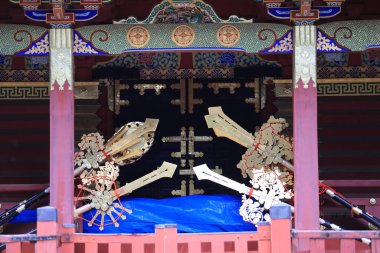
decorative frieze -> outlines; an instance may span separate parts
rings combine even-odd
[[[317,79],[318,85],[317,90],[318,96],[376,96],[380,95],[380,78],[344,78],[340,79]],[[293,93],[292,88],[292,80],[288,79],[287,80],[274,80],[275,86],[275,93],[277,97],[291,97]]]
[[[27,100],[34,99],[49,99],[49,82],[0,82],[0,100],[16,100],[23,99]],[[98,91],[98,82],[75,82],[74,93],[75,99],[98,99],[99,92]]]

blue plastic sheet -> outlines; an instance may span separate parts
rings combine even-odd
[[[37,215],[36,210],[25,210],[11,220],[9,221],[12,223],[21,223],[36,222],[37,218]]]
[[[177,224],[177,230],[181,233],[223,232],[256,231],[256,227],[252,224],[243,221],[239,213],[239,209],[241,205],[241,198],[237,196],[215,195],[195,195],[183,197],[162,199],[134,198],[123,198],[121,201],[124,207],[133,210],[132,214],[126,214],[126,220],[118,220],[120,226],[116,227],[112,225],[106,226],[102,232],[97,226],[88,226],[87,222],[84,222],[83,229],[85,233],[153,233],[156,224]],[[90,221],[96,211],[92,210],[82,216]],[[106,223],[111,221],[109,219]]]
[[[238,196],[216,195],[195,195],[183,197],[160,199],[138,198],[122,198],[121,201],[124,207],[133,210],[132,214],[125,213],[126,220],[119,219],[119,228],[112,225],[106,226],[103,231],[100,231],[98,226],[89,227],[87,222],[83,222],[83,232],[88,233],[153,233],[156,224],[177,224],[177,230],[181,233],[231,232],[248,231],[256,231],[256,227],[252,224],[243,221],[239,213],[239,209],[241,205],[241,198]],[[12,220],[12,222],[36,222],[36,210],[26,210]],[[91,210],[82,216],[90,221],[97,210]],[[106,224],[112,220],[105,220]]]

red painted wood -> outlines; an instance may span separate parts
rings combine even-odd
[[[57,234],[57,223],[54,221],[39,221],[41,222],[37,222],[37,236],[52,236]],[[55,253],[57,248],[57,240],[41,240],[43,241],[38,241],[38,243],[36,243],[36,253],[46,253],[48,252]]]
[[[14,242],[10,243],[7,243],[6,248],[6,252],[13,253],[21,253],[22,251],[21,242]]]
[[[350,103],[350,101],[337,101],[335,97],[332,100],[330,96],[330,100],[324,101],[320,104],[318,108],[320,111],[325,110],[326,110],[325,114],[332,111],[347,110],[359,112],[362,112],[364,108],[369,109],[367,110],[372,110],[376,111],[376,110],[380,109],[380,105],[379,101],[360,101],[360,104],[356,103]],[[319,98],[318,100],[325,100],[320,98]]]
[[[379,187],[380,185],[380,180],[325,180],[324,183],[332,187]],[[368,204],[368,199],[366,201],[367,203],[365,204]]]
[[[0,192],[23,192],[27,191],[30,192],[41,191],[47,188],[49,186],[46,184],[0,184]]]
[[[86,243],[85,246],[85,253],[97,253],[98,251],[98,244],[94,242],[88,242],[90,243]]]
[[[59,90],[57,84],[55,87],[50,93],[50,188],[50,205],[57,208],[59,229],[60,229],[62,224],[72,224],[73,222],[74,185],[73,181],[74,147],[74,94],[73,90],[68,90],[68,84],[66,81],[64,90]]]
[[[119,243],[110,243],[108,246],[108,251],[112,253],[121,253],[121,244]]]
[[[177,238],[178,236],[176,227],[166,227],[164,228],[156,228],[155,232],[156,236],[156,248],[157,252],[173,253],[177,253]]]
[[[142,241],[142,237],[141,240],[136,240],[132,245],[132,253],[135,253],[144,252],[144,245]]]
[[[47,106],[42,106],[44,105],[39,106],[35,105],[31,106],[27,106],[23,105],[22,106],[12,105],[10,106],[2,105],[2,110],[0,110],[0,116],[9,115],[15,116],[16,115],[28,115],[32,114],[37,115],[47,115],[49,112],[49,110]]]
[[[21,120],[19,121],[3,121],[1,125],[0,123],[0,128],[1,130],[10,129],[26,129],[24,128],[31,129],[48,129],[49,125],[47,124],[49,123],[44,120],[29,120],[26,125],[26,122]]]
[[[343,136],[347,139],[347,136],[353,136],[358,135],[365,138],[373,137],[377,137],[378,135],[378,129],[376,128],[362,128],[359,127],[355,128],[329,128],[321,129],[319,133],[320,137],[328,138],[329,137],[339,136]]]
[[[372,240],[372,244],[371,247],[372,253],[376,253],[380,252],[380,237],[377,238]]]
[[[319,191],[318,186],[318,148],[317,125],[317,89],[310,87],[307,89],[301,87],[293,90],[293,112],[294,152],[295,182],[294,186],[295,198],[295,227],[298,229],[319,229],[319,200],[318,195]]]
[[[380,231],[374,230],[366,230],[344,231],[333,231],[311,230],[297,230],[293,229],[292,232],[292,238],[298,238],[319,239],[323,238],[328,239],[337,238],[344,239],[365,238],[380,238]]]
[[[315,239],[310,241],[310,253],[324,253],[325,251],[325,241],[322,239]]]
[[[275,219],[271,220],[271,248],[273,253],[275,252],[290,253],[291,253],[291,237],[290,233],[291,227],[291,220],[289,219]]]
[[[257,230],[259,238],[258,241],[258,251],[261,253],[270,253],[271,251],[271,241],[270,230],[270,226],[269,224],[267,225],[259,225]]]
[[[343,123],[350,124],[354,121],[353,120],[352,114],[348,114],[346,115],[324,115],[319,117],[319,119],[322,123],[322,121],[325,123],[334,123],[338,122],[341,124],[345,124]],[[372,115],[358,114],[357,114],[356,113],[354,122],[378,123],[380,122],[380,118],[378,117],[373,117]]]
[[[342,239],[340,243],[340,249],[342,253],[354,253],[356,252],[355,243],[356,243],[355,240],[351,239]]]
[[[211,252],[217,252],[215,253],[222,252],[220,253],[225,252],[224,247],[224,241],[219,241],[219,240],[217,241],[212,241],[211,250]]]

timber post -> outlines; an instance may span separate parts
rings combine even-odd
[[[161,225],[155,225],[155,233],[157,237],[157,242],[156,240],[157,248],[157,253],[177,253],[177,236],[178,238],[177,229],[177,225],[175,224],[165,224]]]
[[[283,253],[292,253],[291,244],[291,230],[292,226],[291,221],[292,214],[290,206],[285,204],[278,204],[270,207],[271,223],[270,235],[271,237],[271,252],[274,253],[280,252]]]
[[[269,222],[261,222],[257,224],[258,240],[258,247],[259,253],[271,253],[271,227]]]
[[[49,206],[45,206],[37,209],[37,237],[46,237],[46,240],[37,241],[35,248],[35,253],[57,253],[57,244],[58,246],[57,235],[58,230],[57,223],[57,209],[53,207]],[[50,237],[50,239],[47,238]]]
[[[303,230],[312,230],[319,229],[319,191],[318,160],[317,113],[316,55],[316,27],[312,25],[296,25],[294,29],[293,80],[293,113],[294,141],[294,164],[295,170],[294,174],[295,186],[295,228]]]
[[[50,43],[50,205],[56,208],[57,212],[57,223],[58,235],[63,234],[72,223],[73,225],[74,197],[73,167],[74,163],[74,77],[73,70],[74,66],[73,61],[73,29],[63,28],[65,29],[50,29],[49,35]]]

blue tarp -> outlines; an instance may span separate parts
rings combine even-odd
[[[132,214],[125,213],[126,219],[124,220],[118,219],[120,226],[116,227],[112,225],[106,226],[103,231],[100,231],[98,226],[89,227],[85,221],[83,225],[83,232],[88,233],[153,233],[156,224],[177,224],[177,228],[179,233],[225,232],[256,231],[255,226],[242,220],[242,218],[239,214],[239,209],[241,205],[241,198],[238,196],[216,195],[194,195],[184,197],[160,199],[138,198],[122,198],[121,201],[124,207],[133,210]],[[91,220],[96,211],[96,209],[83,214],[84,218]],[[105,223],[111,222],[106,220]]]

